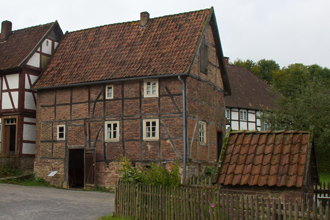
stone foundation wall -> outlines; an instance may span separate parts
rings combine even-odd
[[[33,170],[34,158],[32,157],[0,157],[0,166],[8,166],[15,169],[29,170]]]

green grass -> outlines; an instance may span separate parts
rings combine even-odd
[[[115,216],[111,214],[107,215],[109,216],[103,216],[98,218],[97,220],[134,220],[134,218],[130,217],[132,218],[127,218],[123,217]]]
[[[326,173],[321,173],[319,174],[320,180],[320,181],[323,185],[323,183],[329,184],[327,183],[330,182],[330,174],[329,173],[325,174]]]
[[[1,180],[0,183],[14,184],[28,186],[45,186],[49,187],[53,185],[50,184],[42,178],[36,178],[33,176],[30,178],[21,180],[19,179],[13,179],[5,180]]]

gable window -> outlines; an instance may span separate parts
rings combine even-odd
[[[144,83],[144,97],[158,97],[158,80],[145,80]]]
[[[205,38],[203,38],[202,43],[200,49],[200,71],[203,73],[207,74],[208,66],[208,47],[207,47]]]
[[[109,122],[105,122],[105,141],[108,142],[115,142],[119,141],[119,121],[107,121]]]
[[[65,140],[65,125],[57,125],[57,140]]]
[[[159,119],[146,119],[144,120],[143,121],[143,139],[146,140],[158,140],[159,138]]]
[[[113,99],[113,86],[111,85],[107,85],[106,88],[105,92],[106,90],[106,99]]]
[[[231,109],[226,109],[225,112],[225,116],[229,121],[231,119],[230,110]]]
[[[201,144],[205,145],[206,143],[206,123],[202,121],[200,121],[199,124],[199,140],[200,144]]]
[[[240,120],[243,121],[247,121],[247,111],[245,110],[240,110]]]

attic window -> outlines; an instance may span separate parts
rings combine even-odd
[[[202,43],[200,49],[200,71],[205,74],[207,74],[208,60],[208,47],[207,47],[205,38],[203,38]]]

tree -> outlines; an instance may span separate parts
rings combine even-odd
[[[233,65],[247,68],[248,70],[252,71],[252,68],[257,64],[254,61],[250,60],[249,59],[245,61],[238,59],[234,61]]]
[[[271,84],[273,80],[273,76],[276,72],[280,70],[280,66],[274,60],[270,60],[262,59],[258,61],[256,65],[253,66],[251,71],[262,79],[270,84]]]
[[[272,79],[275,72],[279,70],[280,70],[280,66],[273,60],[269,60],[263,59],[259,60],[256,64],[254,61],[250,60],[243,61],[239,59],[238,59],[232,63],[236,66],[244,67],[246,68],[265,81],[269,83],[272,83]]]
[[[284,95],[286,97],[291,97],[295,95],[298,91],[300,86],[305,86],[309,79],[307,72],[307,68],[302,64],[292,64],[287,67],[282,68],[281,70],[276,72],[273,77],[273,85],[277,91]]]
[[[308,131],[312,126],[314,129],[315,139],[320,171],[330,173],[330,161],[329,163],[330,150],[330,94],[327,87],[318,80],[314,80],[307,84],[302,79],[300,85],[296,86],[295,95],[287,96],[282,96],[278,102],[275,109],[271,112],[265,113],[265,118],[271,125],[274,130],[301,130]]]

